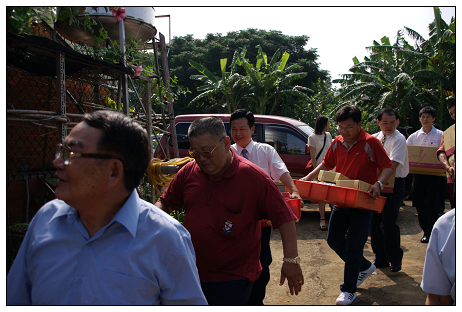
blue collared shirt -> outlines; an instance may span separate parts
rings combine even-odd
[[[43,206],[32,220],[21,247],[7,278],[7,304],[12,305],[148,305],[152,304],[177,305],[207,304],[201,288],[195,261],[195,254],[188,231],[175,220],[153,205],[140,199],[135,189],[124,205],[109,223],[98,231],[94,236],[90,237],[81,220],[78,211],[60,200],[53,200]]]

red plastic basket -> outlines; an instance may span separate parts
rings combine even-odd
[[[375,200],[366,192],[350,188],[341,187],[334,185],[314,182],[294,180],[294,182],[298,190],[301,197],[307,199],[323,203],[328,203],[342,207],[357,208],[371,210],[378,212],[382,212],[386,198],[382,196]]]

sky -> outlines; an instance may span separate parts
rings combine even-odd
[[[164,34],[166,38],[191,34],[196,39],[204,39],[207,33],[220,33],[224,35],[231,31],[237,31],[252,28],[268,30],[277,30],[286,35],[297,36],[305,35],[310,37],[305,49],[316,48],[320,68],[330,72],[332,79],[340,78],[339,74],[346,74],[353,63],[352,58],[357,57],[359,61],[363,61],[364,57],[369,55],[365,47],[373,45],[374,40],[379,41],[384,36],[388,36],[393,45],[398,30],[408,27],[416,31],[425,38],[429,38],[428,25],[435,19],[432,6],[416,7],[404,7],[400,6],[386,7],[357,6],[353,7],[328,6],[320,7],[292,6],[298,3],[306,4],[310,1],[289,1],[291,7],[272,7],[268,6],[260,7],[241,6],[237,7],[187,7],[183,6],[169,7],[154,6],[156,16],[165,15],[170,15],[170,35],[169,31],[169,18],[161,17],[155,19],[155,25],[158,31]],[[455,16],[455,1],[441,1],[442,18],[449,25],[452,16]],[[251,1],[236,1],[233,5],[241,3],[256,3]],[[205,3],[194,1],[182,5]],[[426,5],[426,1],[418,1],[422,5]],[[396,3],[404,4],[409,1],[401,1]],[[407,42],[414,43],[409,37]]]

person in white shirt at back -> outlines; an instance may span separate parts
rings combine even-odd
[[[397,130],[399,123],[399,116],[397,112],[391,108],[383,108],[379,113],[377,117],[377,123],[382,130],[374,135],[382,144],[393,165],[395,173],[394,187],[392,193],[381,193],[381,195],[387,198],[382,212],[373,214],[371,226],[371,246],[375,255],[374,264],[377,268],[386,267],[390,267],[390,272],[397,272],[401,270],[403,251],[400,245],[400,228],[396,222],[398,218],[400,207],[405,194],[405,179],[409,172],[408,150],[405,137]]]
[[[270,175],[273,180],[279,181],[285,185],[289,191],[291,198],[300,198],[299,193],[286,166],[275,149],[268,144],[255,142],[251,139],[255,129],[255,118],[252,112],[243,109],[239,109],[232,113],[230,118],[231,136],[235,143],[231,146],[239,156],[242,156],[258,166]],[[263,299],[265,298],[266,286],[270,279],[269,265],[272,261],[270,246],[271,227],[268,223],[267,225],[262,225],[260,262],[262,266],[262,272],[259,278],[254,284],[250,297],[248,301],[248,305],[263,305]]]
[[[310,150],[311,160],[314,169],[318,164],[322,163],[324,157],[332,142],[332,138],[331,134],[327,131],[330,125],[329,118],[323,115],[317,117],[315,128],[315,132],[309,136],[308,141],[308,145]],[[325,219],[325,203],[320,203],[318,204],[320,216],[320,230],[327,231],[327,227]]]
[[[441,185],[445,182],[446,177],[434,176],[435,175],[414,174],[412,186],[412,194],[413,204],[416,208],[418,216],[419,223],[423,231],[422,243],[428,243],[433,226],[439,216],[440,198]],[[422,128],[410,135],[407,140],[407,146],[422,146],[439,148],[443,135],[443,131],[436,129],[433,125],[436,118],[436,112],[433,107],[427,106],[419,111],[419,119],[422,125]]]

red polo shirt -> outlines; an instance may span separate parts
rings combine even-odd
[[[378,139],[367,133],[361,128],[357,141],[349,148],[341,135],[337,136],[329,148],[322,163],[330,170],[336,167],[336,171],[353,180],[360,180],[372,184],[376,183],[378,179],[377,172],[377,168],[381,171],[386,168],[394,168],[382,145]]]
[[[282,194],[269,175],[256,165],[237,155],[233,152],[232,162],[223,175],[212,180],[199,167],[195,161],[189,162],[178,172],[159,200],[163,204],[170,208],[177,209],[185,208],[185,219],[184,226],[190,233],[196,256],[196,262],[201,282],[217,282],[246,279],[252,282],[260,276],[261,266],[259,261],[261,236],[260,219],[270,219],[274,228],[278,228],[282,224],[296,219]]]

